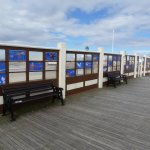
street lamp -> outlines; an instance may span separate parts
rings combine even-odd
[[[112,42],[112,53],[114,53],[114,42],[115,30],[113,29]]]

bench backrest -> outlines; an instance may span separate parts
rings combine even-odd
[[[107,77],[116,77],[120,76],[120,71],[115,71],[113,72],[109,72],[107,73]]]
[[[48,81],[50,82],[42,83],[34,83],[30,85],[24,85],[26,86],[22,85],[17,87],[16,85],[16,87],[2,86],[2,93],[4,97],[6,94],[19,93],[19,92],[22,93],[20,92],[27,94],[27,93],[31,93],[40,92],[48,90],[52,90],[54,86],[53,83],[54,82]]]

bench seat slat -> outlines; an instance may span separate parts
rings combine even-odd
[[[28,97],[30,98],[25,98],[13,99],[13,100],[15,104],[20,103],[24,103],[30,101],[36,100],[49,97],[52,96],[57,96],[57,94],[53,93],[45,93],[47,94],[43,94],[32,96]]]

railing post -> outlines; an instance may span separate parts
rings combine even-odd
[[[125,66],[124,61],[125,55],[125,51],[120,51],[121,57],[121,74],[124,74],[124,64]]]
[[[134,78],[138,77],[137,76],[137,54],[135,54],[135,62],[134,66],[135,64],[134,69]]]
[[[63,92],[63,97],[65,100],[66,94],[66,44],[64,43],[59,43],[58,42],[57,47],[60,51],[59,52],[59,87],[63,88],[64,89]]]
[[[104,55],[103,48],[98,48],[98,52],[100,53],[99,66],[99,77],[98,82],[99,80],[98,84],[98,88],[103,88],[103,67]]]
[[[141,67],[141,56],[139,56],[139,60],[138,69],[138,77],[140,77]]]
[[[147,75],[146,74],[146,62],[147,60],[145,55],[144,57],[144,69],[143,76]]]

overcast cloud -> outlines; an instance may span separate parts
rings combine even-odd
[[[102,47],[111,47],[112,30],[115,29],[115,42],[117,47],[126,49],[130,47],[132,49],[148,49],[150,46],[150,0],[123,0],[125,1],[117,0],[106,0],[108,1],[100,0],[54,0],[56,1],[50,0],[0,0],[0,42],[36,45],[45,46],[55,46],[57,42],[71,42],[74,46],[81,47],[89,46]],[[74,10],[80,10],[88,15],[96,11],[99,12],[102,10],[108,14],[103,17],[98,17],[89,23],[85,23],[81,22],[82,17],[76,18],[72,17],[68,17],[68,13],[76,11]],[[78,42],[76,41],[71,41],[70,38],[79,38]],[[81,37],[85,39],[84,41],[80,42]],[[77,47],[70,47],[74,49]]]

